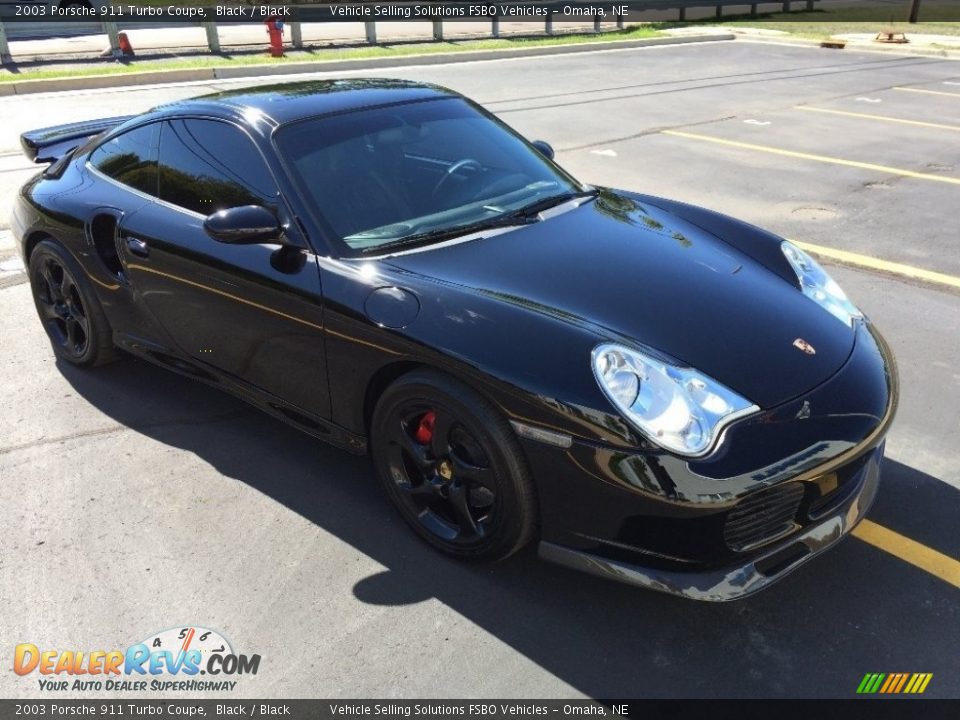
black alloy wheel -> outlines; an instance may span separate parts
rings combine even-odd
[[[373,456],[382,484],[406,521],[431,545],[459,559],[489,560],[505,557],[527,543],[536,527],[533,488],[518,445],[509,425],[478,395],[439,373],[417,372],[400,379],[384,393],[375,411],[372,444]]]
[[[57,357],[74,365],[91,366],[113,359],[113,351],[110,330],[99,303],[83,273],[66,251],[53,241],[46,240],[39,243],[30,256],[29,273],[35,306]]]

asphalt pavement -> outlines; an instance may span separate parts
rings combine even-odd
[[[324,446],[212,389],[130,359],[88,373],[55,363],[10,250],[0,245],[0,359],[4,396],[0,409],[0,508],[5,540],[0,547],[0,604],[9,609],[0,628],[0,649],[25,641],[52,648],[123,647],[165,628],[191,624],[218,629],[242,652],[262,655],[259,674],[240,678],[233,697],[851,697],[866,672],[933,672],[925,697],[960,697],[960,562],[960,452],[960,257],[957,200],[960,195],[960,66],[954,61],[740,41],[397,69],[376,74],[435,82],[465,92],[528,136],[553,143],[559,162],[582,180],[676,198],[736,215],[799,241],[872,259],[879,269],[829,263],[831,272],[889,339],[900,364],[903,400],[889,439],[882,485],[869,522],[893,533],[883,547],[854,536],[754,598],[721,605],[695,603],[594,579],[542,563],[529,551],[495,566],[462,566],[436,555],[413,536],[380,495],[367,461]],[[0,213],[30,171],[16,149],[18,133],[42,125],[145,110],[159,102],[257,82],[249,80],[7,97],[0,108]],[[0,673],[0,696],[37,696],[37,680]],[[937,272],[958,284],[907,279],[893,263]]]

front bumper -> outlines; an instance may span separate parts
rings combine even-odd
[[[876,494],[883,451],[883,446],[874,449],[855,481],[857,486],[849,500],[827,517],[787,540],[771,546],[745,563],[708,571],[677,571],[644,567],[547,542],[540,542],[539,553],[543,559],[609,579],[702,601],[726,601],[738,599],[756,592],[776,581],[839,541],[855,527],[871,507]]]
[[[830,380],[800,397],[730,426],[722,446],[706,458],[685,460],[669,453],[622,449],[576,440],[563,449],[526,439],[522,441],[539,487],[541,517],[541,557],[595,574],[695,599],[728,600],[750,594],[773,582],[834,543],[853,528],[869,508],[876,493],[885,435],[895,414],[898,398],[897,374],[892,353],[880,335],[868,324],[861,322],[849,361]]]

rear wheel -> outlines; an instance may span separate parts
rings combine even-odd
[[[508,423],[480,396],[453,380],[436,372],[418,371],[401,378],[387,389],[376,406],[372,426],[371,449],[378,477],[402,516],[423,539],[439,550],[458,559],[493,560],[505,558],[530,541],[536,531],[536,507],[534,489],[519,446]]]
[[[29,276],[36,308],[57,357],[76,366],[94,366],[114,359],[114,353],[110,328],[99,302],[81,268],[63,247],[50,239],[39,243],[30,255]]]

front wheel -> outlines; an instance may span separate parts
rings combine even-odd
[[[536,505],[534,489],[520,447],[507,421],[479,395],[448,377],[431,371],[417,371],[400,378],[384,392],[374,411],[371,436],[372,459],[383,487],[408,524],[433,547],[457,559],[489,561],[505,558],[527,544],[536,532]]]

